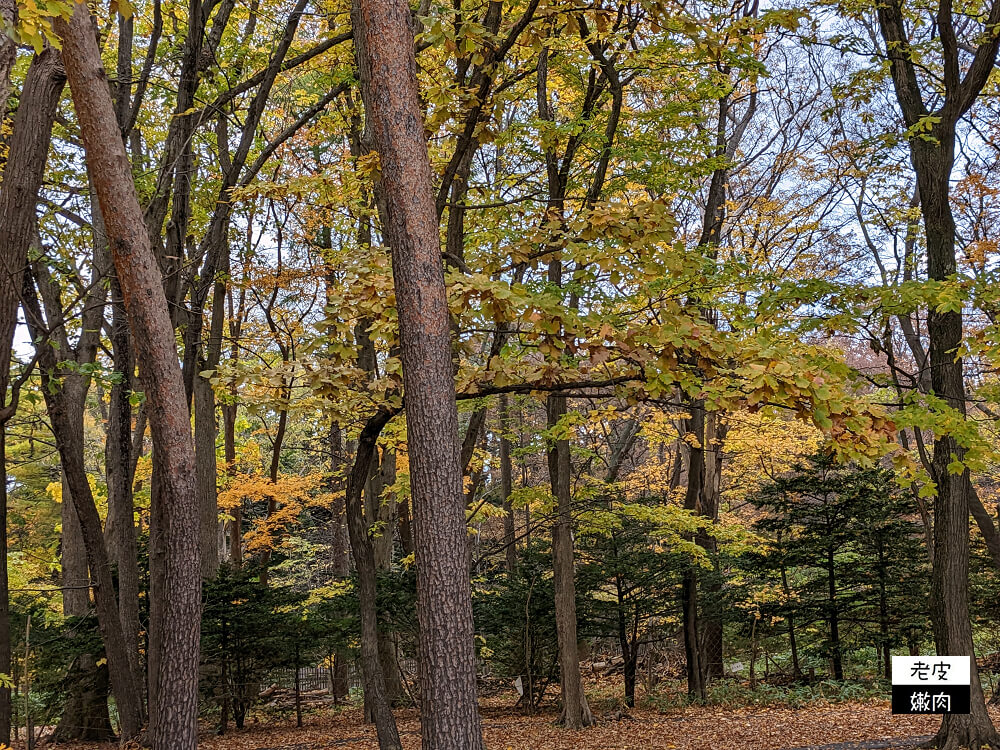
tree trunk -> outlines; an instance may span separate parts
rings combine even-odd
[[[339,579],[347,578],[350,574],[349,559],[350,551],[345,520],[345,506],[343,494],[337,498],[337,491],[344,487],[343,479],[340,475],[343,463],[343,438],[341,429],[336,422],[331,422],[328,438],[330,454],[330,470],[332,475],[331,488],[336,497],[331,512],[331,541],[332,575]],[[331,691],[336,704],[348,697],[349,692],[347,669],[348,661],[346,650],[339,648],[332,657]]]
[[[17,322],[17,310],[22,282],[22,275],[36,218],[36,203],[47,159],[54,117],[65,83],[65,76],[57,51],[45,49],[33,59],[28,69],[14,121],[7,160],[0,185],[0,413],[0,432],[4,431],[17,403],[4,404],[8,390],[13,338]],[[0,493],[0,616],[0,673],[11,674],[11,665],[7,555],[7,490],[5,481]],[[0,108],[5,111],[9,90],[9,74],[16,55],[16,45],[5,34],[0,42],[0,85],[4,86]],[[10,688],[0,688],[0,743],[6,743],[11,733],[11,699]],[[16,9],[13,3],[5,3],[1,8],[5,18],[12,20]],[[0,471],[6,476],[5,454],[0,451]],[[0,434],[0,448],[4,438]]]
[[[69,20],[56,19],[53,25],[62,42],[64,62],[78,118],[89,170],[96,190],[136,346],[155,451],[159,459],[162,507],[167,554],[162,575],[165,597],[151,596],[151,624],[160,625],[160,665],[155,678],[159,703],[151,710],[150,739],[154,750],[194,750],[197,746],[197,696],[201,603],[199,510],[194,476],[195,464],[188,411],[172,325],[160,274],[145,228],[127,155],[122,142],[88,7],[77,3]],[[109,581],[98,580],[97,597],[113,596]],[[113,645],[124,650],[124,644],[108,644],[112,681],[117,670],[112,660]],[[80,513],[85,536],[95,520]],[[93,559],[91,569],[99,569],[106,560]],[[127,701],[139,699],[134,686]],[[121,709],[122,691],[115,690]],[[116,610],[104,613],[118,618]]]
[[[345,500],[348,530],[357,573],[361,631],[361,660],[364,685],[366,718],[375,722],[380,750],[401,750],[401,743],[393,715],[385,693],[384,677],[380,662],[378,643],[376,572],[373,546],[366,527],[362,504],[362,489],[367,478],[375,451],[378,434],[389,418],[380,412],[370,420],[359,436],[355,462],[348,477]]]
[[[687,669],[688,695],[704,701],[707,697],[705,680],[706,671],[702,662],[698,600],[698,575],[697,564],[692,560],[683,574],[682,587],[682,613],[684,640]],[[693,402],[690,406],[691,415],[686,421],[686,430],[693,438],[689,445],[688,456],[687,486],[685,496],[684,509],[699,512],[704,478],[705,414],[703,403]]]
[[[432,190],[432,179],[418,91],[409,5],[402,0],[356,0],[354,29],[364,101],[381,167],[381,186],[387,205],[386,237],[392,250],[406,405],[412,491],[419,622],[422,747],[426,750],[484,749],[477,700],[471,589],[465,557],[455,552],[464,549],[467,535],[458,441],[458,421],[451,357],[450,319],[443,270],[437,217]]]
[[[837,600],[837,593],[835,569],[835,552],[834,548],[828,548],[827,555],[828,601],[828,620],[830,633],[831,653],[831,659],[833,666],[833,677],[837,680],[844,680],[842,650],[839,627],[839,604]]]
[[[942,748],[992,744],[1000,747],[1000,739],[987,712],[976,661],[968,604],[970,476],[965,466],[958,475],[951,472],[949,465],[963,459],[965,451],[950,434],[935,438],[932,465],[937,492],[934,502],[934,563],[932,567],[932,619],[937,650],[940,655],[966,655],[971,657],[971,714],[945,714],[937,740]],[[954,156],[954,131],[935,133],[937,142],[916,138],[911,141],[911,153],[917,174],[926,236],[929,280],[946,280],[956,271],[955,248],[955,226],[949,200],[950,180]],[[932,387],[935,394],[963,416],[967,411],[962,359],[957,354],[963,338],[963,316],[961,312],[940,312],[932,306],[928,313],[928,328]]]
[[[105,459],[108,488],[108,512],[105,533],[112,563],[117,567],[120,615],[130,663],[135,681],[141,684],[142,674],[139,647],[140,617],[140,583],[132,485],[134,477],[132,454],[132,410],[130,399],[135,364],[129,337],[128,324],[117,278],[113,278],[111,286],[112,296],[112,326],[111,335],[115,372],[119,377],[111,388]]]
[[[227,472],[232,477],[235,473],[236,450],[235,445],[235,426],[237,414],[237,405],[233,403],[223,405],[222,409],[224,432],[224,450]],[[232,509],[232,519],[229,523],[229,562],[233,568],[239,569],[242,564],[242,507],[238,506]]]
[[[0,488],[0,671],[8,675],[12,674],[12,660],[10,630],[9,597],[9,580],[7,562],[8,543],[7,538],[7,481],[2,481]],[[12,716],[11,691],[9,687],[1,687],[0,692],[0,744],[7,744],[10,740]],[[6,427],[6,420],[0,420],[0,476],[6,478],[6,451],[5,447]],[[6,386],[2,392],[6,394]]]
[[[123,739],[136,738],[142,726],[141,696],[132,673],[113,584],[110,565],[101,522],[86,472],[83,454],[82,415],[74,419],[72,395],[66,393],[66,386],[74,381],[72,377],[56,380],[58,364],[52,348],[43,343],[38,349],[43,391],[51,425],[64,473],[65,483],[78,523],[90,572],[98,623],[104,643],[112,685],[118,708]],[[38,334],[37,322],[42,318],[32,289],[27,287],[25,296],[26,314],[31,324],[33,338]],[[87,580],[84,571],[73,574]],[[72,531],[66,538],[72,539]]]
[[[555,609],[562,695],[562,721],[568,729],[579,729],[595,722],[583,688],[579,661],[575,588],[575,566],[572,530],[572,510],[570,444],[568,440],[557,440],[548,448],[548,465],[552,492],[556,500],[556,518],[552,531],[553,579],[555,594]],[[567,412],[566,397],[554,394],[547,399],[547,424],[551,429]]]
[[[978,42],[972,63],[964,69],[959,58],[952,4],[942,1],[936,14],[945,82],[943,100],[937,110],[929,112],[923,96],[910,43],[909,28],[899,2],[879,4],[877,14],[880,32],[884,40],[894,89],[906,125],[915,132],[909,140],[911,161],[916,175],[926,242],[928,280],[944,281],[956,273],[955,224],[950,205],[950,180],[954,164],[956,123],[977,101],[995,66],[1000,39],[989,33]],[[966,715],[946,714],[934,743],[943,750],[960,747],[1000,746],[1000,738],[986,709],[976,662],[968,604],[969,525],[971,483],[967,466],[962,465],[954,475],[950,470],[955,462],[962,462],[964,451],[951,434],[935,437],[930,473],[938,488],[934,502],[934,546],[932,572],[931,605],[936,645],[939,654],[971,656],[971,713]],[[939,311],[931,304],[927,322],[932,392],[963,418],[967,410],[960,345],[963,337],[962,311]],[[985,6],[984,28],[993,28],[1000,20],[1000,3],[994,1]],[[923,122],[930,122],[929,132],[918,132],[916,126]]]
[[[195,373],[193,385],[195,458],[200,525],[201,575],[203,579],[209,580],[217,576],[219,563],[216,448],[217,428],[214,391],[209,380]]]
[[[501,481],[501,497],[504,513],[504,540],[505,564],[507,575],[512,577],[517,565],[517,550],[515,540],[515,521],[513,509],[510,500],[513,482],[511,454],[511,443],[507,435],[509,414],[508,396],[504,394],[499,399],[499,416],[500,447],[499,454]]]
[[[108,709],[107,676],[105,672],[103,683],[105,689],[101,694],[97,660],[93,654],[81,654],[74,661],[69,671],[71,687],[53,738],[56,742],[82,741],[108,741],[113,737]],[[68,617],[85,617],[90,613],[89,578],[87,555],[80,524],[71,498],[72,492],[64,476],[62,487],[61,521],[62,525],[61,558],[64,615]],[[82,449],[83,433],[83,403],[73,404],[74,422],[78,420],[80,427],[78,438]],[[85,391],[76,387],[76,397],[85,398]]]

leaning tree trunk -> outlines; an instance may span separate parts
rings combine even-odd
[[[160,669],[153,675],[159,704],[151,707],[150,738],[153,750],[194,750],[197,746],[197,699],[201,605],[199,548],[200,520],[194,476],[195,463],[185,391],[161,275],[145,229],[129,161],[122,142],[96,38],[87,5],[77,3],[69,20],[57,19],[54,27],[62,42],[64,64],[73,97],[90,174],[97,193],[140,364],[140,377],[146,397],[154,450],[159,460],[166,554],[162,569],[163,597],[151,597],[152,621],[160,626]]]
[[[458,440],[458,422],[452,366],[450,321],[430,166],[417,83],[410,9],[405,0],[355,0],[355,33],[363,97],[381,167],[381,186],[387,205],[386,237],[391,248],[399,324],[411,475],[418,602],[422,747],[426,750],[480,750],[484,747],[476,693],[476,665],[470,583],[465,555],[467,533]]]
[[[54,117],[66,80],[57,51],[45,49],[32,60],[25,79],[9,145],[8,158],[0,185],[0,413],[0,430],[4,430],[16,404],[3,404],[7,394],[14,333],[17,323],[17,310],[22,284],[22,273],[27,261],[28,249],[36,218],[36,202],[46,164]],[[11,671],[6,521],[7,505],[6,481],[0,491],[0,672],[10,675]],[[9,688],[0,687],[0,744],[8,741],[11,728],[11,700]],[[13,43],[4,42],[0,54],[0,64],[7,69],[1,80],[5,86],[2,106],[4,110],[9,90],[9,74],[16,52]],[[0,452],[0,472],[6,477],[4,452]],[[14,12],[5,2],[3,15],[12,17]]]

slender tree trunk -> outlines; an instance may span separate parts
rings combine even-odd
[[[108,709],[108,694],[106,688],[102,695],[95,688],[99,687],[97,657],[93,654],[78,654],[70,668],[70,690],[53,737],[56,742],[67,742],[77,740],[103,742],[113,737]],[[72,491],[64,476],[62,486],[61,520],[62,524],[61,559],[63,594],[63,614],[68,617],[85,617],[90,613],[89,576],[87,554],[82,532],[71,495]],[[73,404],[74,421],[79,423],[78,439],[82,450],[83,432],[83,403]],[[78,398],[86,397],[84,388],[67,388]],[[103,686],[107,687],[106,673]]]
[[[465,548],[466,524],[458,441],[458,422],[452,366],[449,315],[431,173],[417,84],[410,9],[404,0],[357,0],[355,8],[355,37],[363,96],[381,167],[381,186],[387,205],[386,237],[392,250],[406,405],[413,505],[419,624],[422,746],[425,750],[484,749],[477,703],[474,630],[467,562],[455,551]]]
[[[691,561],[683,574],[682,587],[682,615],[685,651],[687,666],[688,694],[701,700],[707,699],[705,679],[706,671],[702,662],[698,599],[698,572],[695,561]],[[691,415],[686,421],[686,430],[693,438],[689,446],[688,455],[687,487],[685,495],[684,509],[694,511],[699,511],[704,477],[705,410],[702,403],[695,402],[690,405]]]
[[[193,384],[195,456],[200,525],[201,572],[202,579],[209,580],[217,576],[219,563],[216,447],[217,427],[214,391],[209,380],[196,373]]]
[[[346,579],[350,574],[349,560],[350,552],[348,534],[346,525],[344,496],[340,495],[335,501],[331,513],[331,539],[332,575],[340,579]],[[341,474],[343,463],[343,434],[337,422],[331,422],[328,438],[330,453],[330,470],[333,477],[331,487],[335,494],[344,487],[344,483]],[[347,672],[348,660],[347,652],[342,648],[338,648],[331,658],[331,692],[336,704],[348,697],[348,676]]]
[[[224,404],[222,408],[224,431],[224,450],[227,472],[231,479],[235,474],[236,451],[235,446],[235,428],[237,413],[237,404]],[[229,523],[229,561],[233,568],[239,569],[242,564],[242,507],[238,506],[232,509],[232,519]]]
[[[517,565],[517,551],[515,539],[515,521],[513,509],[510,500],[513,482],[513,473],[511,457],[511,443],[507,435],[509,415],[508,397],[504,394],[500,396],[499,415],[500,447],[499,454],[501,481],[501,497],[504,513],[504,544],[506,573],[512,577]]]
[[[592,724],[594,720],[583,687],[578,651],[574,551],[572,533],[572,510],[570,444],[568,440],[556,440],[548,449],[548,465],[552,492],[556,499],[556,519],[552,530],[553,580],[555,595],[555,609],[562,695],[562,721],[567,728],[578,729]],[[566,397],[554,395],[547,400],[547,425],[552,428],[567,412]]]
[[[835,552],[834,548],[828,548],[827,553],[828,602],[827,602],[831,649],[831,660],[833,665],[834,679],[839,680],[844,680],[842,652],[839,624],[840,615],[837,594],[835,567]]]
[[[1,420],[0,425],[0,476],[5,479],[0,487],[0,672],[11,676],[12,670],[12,660],[10,630],[9,597],[9,581],[7,563],[8,544],[7,539],[7,505],[8,501],[6,475],[6,420]],[[12,716],[11,691],[9,687],[1,687],[0,692],[0,744],[7,744],[10,740]],[[7,392],[4,384],[3,394]]]
[[[84,465],[82,439],[82,417],[75,419],[71,409],[72,397],[64,392],[69,378],[58,380],[54,376],[58,367],[54,354],[46,344],[39,347],[39,363],[43,371],[42,382],[48,413],[63,469],[67,489],[79,526],[92,581],[98,623],[103,640],[120,719],[122,737],[128,739],[137,737],[142,725],[141,695],[133,677],[113,584],[110,565],[101,522]],[[28,317],[35,335],[38,331],[37,322],[41,317],[36,301],[31,311],[34,290],[29,288],[25,296]]]
[[[797,679],[801,678],[802,674],[800,665],[797,641],[793,616],[789,613],[786,617],[788,625],[789,643],[791,654],[793,673],[793,677]],[[780,575],[783,594],[786,600],[790,600],[791,590],[788,582],[786,565],[782,556],[780,571]],[[785,554],[780,550],[781,544],[781,532],[779,531],[778,540],[779,554]]]
[[[63,59],[71,89],[89,169],[98,197],[136,347],[155,451],[159,459],[162,507],[167,554],[162,573],[164,598],[151,596],[152,624],[160,626],[160,667],[154,676],[159,704],[151,709],[150,738],[154,750],[194,750],[197,746],[197,696],[201,603],[199,510],[195,482],[194,452],[184,387],[160,272],[147,235],[129,163],[122,141],[87,5],[77,3],[69,20],[57,19],[54,25],[63,47]],[[98,597],[113,595],[109,582],[98,581]],[[94,521],[80,513],[85,535]],[[93,560],[92,571],[104,561]],[[115,690],[121,708],[122,691]],[[137,700],[138,692],[133,688],[130,695]]]
[[[361,631],[361,660],[364,683],[366,717],[375,722],[380,750],[401,750],[401,743],[391,708],[386,696],[384,679],[378,648],[378,634],[376,572],[373,546],[367,531],[362,504],[362,489],[368,476],[375,451],[377,437],[389,417],[378,414],[368,422],[359,437],[355,463],[348,477],[345,500],[348,530],[357,573]]]
[[[107,538],[110,558],[117,569],[119,588],[119,610],[130,663],[136,684],[141,684],[142,676],[139,647],[140,620],[139,616],[140,584],[132,486],[134,476],[132,455],[132,409],[130,399],[135,364],[129,337],[128,324],[117,278],[112,278],[112,327],[111,334],[115,371],[118,379],[111,388],[106,450],[106,470],[108,485],[108,513],[105,532]]]

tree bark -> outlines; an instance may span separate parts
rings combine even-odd
[[[585,695],[579,663],[575,584],[575,563],[572,530],[571,463],[569,440],[555,440],[548,449],[548,466],[552,492],[556,500],[556,518],[552,531],[552,549],[556,623],[559,657],[562,706],[562,722],[568,729],[579,729],[593,723],[594,719]],[[567,412],[566,397],[554,394],[547,400],[547,426],[554,427]]]
[[[356,0],[354,25],[363,97],[381,167],[381,186],[387,205],[386,236],[391,249],[399,323],[412,488],[419,625],[422,747],[426,750],[484,749],[477,700],[471,588],[464,553],[467,534],[458,441],[458,422],[451,356],[450,324],[430,166],[417,83],[410,9],[402,0]]]
[[[944,281],[956,272],[955,223],[950,204],[950,180],[955,158],[956,124],[980,95],[995,66],[1000,40],[995,34],[983,34],[967,66],[961,66],[951,0],[940,0],[934,20],[940,42],[944,95],[939,109],[929,113],[921,88],[904,14],[899,0],[893,0],[877,7],[878,26],[885,43],[894,90],[906,127],[915,129],[921,121],[930,122],[929,132],[916,132],[909,140],[911,161],[916,175],[926,242],[927,274],[930,281]],[[931,595],[931,611],[938,654],[971,656],[971,714],[945,714],[935,743],[943,750],[961,747],[1000,746],[1000,738],[986,709],[977,666],[968,603],[969,525],[971,482],[968,468],[962,465],[957,473],[950,473],[953,462],[963,460],[964,450],[950,433],[935,438],[930,472],[938,487],[934,502],[934,546]],[[967,411],[962,357],[959,353],[963,335],[962,311],[939,311],[932,305],[928,313],[929,354],[932,392],[964,418]],[[1000,22],[1000,2],[993,0],[985,9],[984,28],[992,29]]]
[[[57,51],[46,49],[34,57],[28,69],[14,121],[7,161],[0,186],[0,413],[0,431],[4,431],[17,403],[4,404],[8,390],[13,341],[24,268],[36,217],[37,198],[46,164],[54,117],[66,80]],[[11,664],[7,559],[7,490],[5,481],[0,491],[0,591],[0,673],[11,674]],[[8,740],[11,728],[11,700],[9,688],[0,688],[0,744]],[[0,79],[6,86],[1,106],[5,111],[9,85],[9,73],[17,47],[5,36],[0,53],[0,65],[7,65],[6,74]],[[5,453],[0,455],[0,471],[6,476]],[[13,18],[14,10],[4,6],[4,13]]]
[[[201,603],[200,583],[199,512],[194,476],[194,454],[188,411],[172,326],[160,274],[145,228],[128,159],[120,134],[88,6],[77,3],[69,20],[57,19],[54,25],[63,47],[63,60],[73,97],[88,165],[98,197],[137,352],[155,451],[159,459],[164,534],[168,552],[162,573],[163,597],[151,595],[152,621],[163,629],[152,635],[160,640],[160,668],[154,676],[159,704],[151,707],[150,738],[154,750],[194,750],[197,746],[197,696]],[[106,596],[114,594],[108,581]]]
[[[968,469],[963,467],[959,474],[952,474],[949,465],[955,460],[962,461],[965,451],[950,434],[935,438],[932,462],[933,476],[938,488],[934,503],[934,563],[932,569],[932,620],[938,654],[971,656],[971,714],[945,714],[937,740],[946,748],[976,744],[1000,746],[1000,739],[985,708],[985,700],[976,665],[972,629],[968,608],[969,534],[971,481]],[[911,141],[911,152],[918,179],[926,237],[928,279],[944,280],[956,272],[954,225],[949,196],[954,147],[954,130],[937,134],[938,144],[916,138]],[[963,339],[963,316],[961,312],[940,312],[933,307],[927,312],[932,391],[963,416],[967,412],[962,358],[956,355]]]

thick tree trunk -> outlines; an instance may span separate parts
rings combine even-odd
[[[77,4],[69,21],[57,19],[54,25],[63,45],[63,61],[70,84],[89,170],[98,198],[134,338],[156,455],[159,459],[162,508],[167,554],[162,572],[163,597],[151,596],[152,624],[159,626],[160,662],[155,678],[158,705],[151,707],[150,739],[154,750],[192,750],[197,747],[197,691],[201,603],[199,510],[194,476],[195,464],[188,412],[172,326],[160,274],[145,228],[127,156],[122,141],[87,5]],[[113,594],[109,582],[98,580],[97,599]],[[85,536],[94,520],[80,513]],[[110,643],[108,649],[113,683],[115,670]],[[91,569],[100,568],[102,560],[92,560]],[[134,687],[128,700],[139,698]],[[115,690],[121,708],[122,691]]]
[[[953,461],[964,459],[964,450],[950,434],[935,438],[932,465],[937,492],[934,502],[934,563],[932,569],[932,619],[938,654],[971,656],[971,714],[945,714],[938,737],[939,746],[948,749],[961,746],[1000,745],[1000,739],[987,712],[975,657],[975,651],[968,605],[970,478],[968,468],[954,475],[949,468]],[[929,280],[945,280],[956,272],[955,227],[949,196],[954,149],[954,135],[952,131],[935,133],[937,142],[916,138],[911,141],[911,153],[917,174],[926,237]],[[932,392],[960,414],[967,412],[962,358],[957,355],[963,337],[963,317],[961,312],[940,312],[933,307],[927,312]]]
[[[559,658],[563,724],[569,729],[579,729],[593,723],[594,719],[585,695],[579,663],[575,583],[575,565],[572,529],[571,464],[569,440],[557,440],[548,448],[548,466],[552,491],[556,501],[556,517],[552,532],[553,579],[555,594],[555,610]],[[550,428],[556,425],[567,412],[566,397],[554,395],[547,400],[547,424]]]
[[[484,747],[476,695],[476,667],[470,581],[464,552],[467,534],[458,441],[458,423],[451,357],[450,318],[445,288],[437,217],[432,190],[432,179],[417,84],[410,9],[404,0],[356,0],[355,32],[364,101],[381,167],[381,188],[387,203],[386,237],[392,250],[407,416],[416,557],[420,654],[421,729],[423,750],[480,750]]]
[[[17,322],[17,310],[25,264],[35,221],[37,198],[46,164],[53,122],[65,81],[65,76],[57,51],[46,49],[32,60],[24,82],[10,140],[8,158],[0,185],[0,412],[4,412],[0,425],[3,431],[16,405],[4,403],[8,389],[13,337]],[[5,482],[0,491],[0,628],[0,673],[11,674],[11,664],[7,559],[7,495]],[[4,88],[0,108],[5,111],[9,88],[9,75],[16,53],[15,43],[4,35],[0,48],[0,67],[4,68],[0,81]],[[0,744],[8,740],[11,728],[11,698],[9,688],[0,688]],[[2,5],[4,16],[12,20],[16,9],[12,3]],[[5,477],[5,455],[1,454],[0,470]]]

